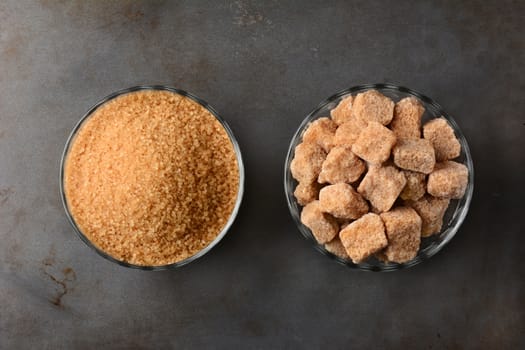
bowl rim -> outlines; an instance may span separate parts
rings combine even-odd
[[[243,197],[244,192],[245,172],[240,148],[237,140],[228,124],[210,104],[201,98],[194,94],[184,90],[166,85],[138,85],[116,91],[104,97],[91,107],[80,119],[73,128],[68,137],[60,160],[59,183],[59,191],[63,207],[68,220],[78,237],[88,246],[104,258],[121,266],[129,268],[150,271],[158,271],[178,268],[186,265],[202,257],[215,247],[224,237],[229,230],[238,214]],[[78,132],[84,124],[99,107],[112,100],[120,96],[138,91],[168,91],[189,98],[208,110],[221,124],[225,130],[233,146],[236,157],[239,174],[239,182],[237,191],[237,195],[234,207],[227,222],[215,239],[204,248],[195,254],[183,260],[173,263],[162,265],[139,265],[119,260],[110,255],[91,242],[78,226],[70,210],[64,188],[64,168],[69,151]]]
[[[289,145],[284,164],[284,191],[290,214],[302,236],[313,243],[315,249],[323,254],[352,269],[365,271],[382,272],[395,271],[408,268],[417,265],[423,261],[428,260],[442,250],[455,235],[463,223],[469,210],[472,199],[474,187],[474,166],[467,140],[453,117],[444,110],[442,106],[427,96],[412,89],[402,86],[389,83],[375,83],[358,85],[338,91],[321,102],[306,115],[293,135]],[[313,120],[315,115],[326,106],[344,96],[366,91],[372,89],[380,91],[386,90],[398,92],[416,97],[427,105],[431,106],[450,123],[460,143],[466,159],[461,163],[467,166],[469,173],[467,188],[464,195],[459,201],[465,200],[463,205],[458,205],[453,215],[457,220],[454,225],[443,230],[438,234],[445,237],[436,245],[428,248],[427,252],[419,251],[415,258],[405,263],[391,263],[379,265],[374,265],[367,263],[356,264],[349,260],[343,259],[329,252],[311,236],[308,229],[301,223],[299,213],[294,209],[295,199],[291,186],[293,182],[289,166],[294,154],[294,146],[307,125]]]

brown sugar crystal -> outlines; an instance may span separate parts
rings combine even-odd
[[[301,222],[310,229],[315,239],[321,244],[331,241],[337,234],[339,230],[339,226],[335,218],[328,214],[321,211],[319,201],[315,200],[306,205],[302,210],[301,215]]]
[[[357,190],[362,196],[370,201],[372,208],[375,212],[384,212],[390,210],[396,200],[406,184],[406,180],[404,174],[393,166],[374,166],[369,168],[369,170],[361,182]]]
[[[304,133],[303,137],[303,141],[306,142],[316,143],[323,148],[324,152],[329,152],[333,146],[334,136],[337,128],[337,124],[329,118],[325,117],[316,120],[311,123],[308,127]]]
[[[333,184],[338,183],[350,183],[358,180],[361,175],[365,170],[366,167],[364,162],[360,159],[351,151],[350,147],[345,147],[337,146],[331,150],[323,164],[318,180],[319,183],[329,183]]]
[[[352,118],[352,112],[353,96],[344,97],[337,106],[337,107],[332,110],[331,113],[332,120],[338,125],[340,125],[348,121]]]
[[[421,136],[421,118],[425,111],[424,107],[421,104],[415,97],[408,97],[397,102],[394,108],[394,116],[390,125],[391,130],[395,133],[398,139],[419,139]]]
[[[210,244],[218,235],[229,220],[236,202],[239,184],[239,170],[233,145],[225,129],[209,111],[191,99],[169,91],[140,91],[122,95],[104,104],[95,111],[79,130],[72,144],[66,160],[64,178],[65,193],[70,211],[79,228],[94,245],[116,259],[137,265],[156,266],[165,265],[181,261],[194,255]]]
[[[348,119],[342,124],[338,127],[335,133],[334,140],[334,145],[339,146],[352,146],[359,136],[362,130],[367,127],[368,123],[354,116]]]
[[[393,117],[394,106],[394,102],[388,97],[375,90],[370,90],[358,94],[354,99],[352,109],[355,116],[360,119],[371,123],[372,121],[380,123],[387,126],[391,121]]]
[[[385,230],[388,241],[388,245],[382,252],[388,261],[399,263],[403,263],[412,260],[417,254],[420,245],[422,221],[416,211],[409,207],[398,207],[387,212],[379,214],[385,226]]]
[[[465,165],[452,161],[446,161],[441,163],[437,163],[433,172],[428,177],[427,189],[428,193],[436,197],[445,198],[458,199],[462,198],[466,190],[468,183],[468,178],[469,174],[468,169]]]
[[[393,150],[393,158],[394,162],[399,168],[407,170],[415,171],[427,174],[431,173],[434,168],[435,162],[435,155],[434,150],[430,142],[425,139],[407,139],[403,140],[399,140]]]
[[[319,194],[319,199],[320,209],[325,212],[329,213],[335,217],[341,219],[356,219],[368,212],[368,205],[361,195],[354,190],[351,185],[343,183],[339,183],[334,185],[330,185],[322,188]]]
[[[425,195],[420,199],[416,201],[408,201],[407,204],[417,211],[422,220],[422,231],[421,233],[422,237],[427,237],[437,233],[441,230],[444,215],[450,202],[450,199],[442,199],[433,197],[429,195]]]
[[[321,187],[320,183],[314,182],[310,183],[306,182],[300,182],[297,186],[294,192],[294,195],[301,206],[303,206],[317,199],[318,199],[319,191]]]
[[[356,155],[370,163],[375,164],[380,164],[386,161],[390,157],[391,151],[396,142],[395,134],[389,129],[377,122],[370,122],[366,128],[362,131],[356,141],[352,146],[352,150]]]
[[[405,176],[406,180],[406,184],[401,193],[400,198],[404,200],[417,200],[421,198],[426,192],[426,175],[422,173],[404,170],[402,171]]]
[[[435,118],[426,123],[423,127],[423,132],[424,138],[429,140],[432,144],[435,150],[436,161],[440,162],[443,161],[456,158],[461,154],[461,145],[456,137],[452,128],[444,118]]]
[[[375,164],[380,164],[387,160],[390,156],[390,152],[396,143],[396,137],[391,130],[376,122],[370,122],[366,128],[361,133],[352,146],[352,150],[356,155],[370,163]]]
[[[353,262],[357,264],[361,262],[373,254],[387,246],[388,242],[385,233],[384,225],[380,217],[376,214],[372,213],[368,213],[350,224],[342,230],[339,235],[342,243]]]
[[[300,182],[311,183],[316,181],[322,167],[322,165],[326,157],[326,152],[316,143],[303,142],[296,146],[294,158],[290,164],[290,170],[293,177]]]

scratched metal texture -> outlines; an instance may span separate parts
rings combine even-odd
[[[147,1],[1,1],[0,5],[0,349],[90,349],[235,348],[268,349],[289,348],[512,349],[525,348],[525,234],[523,225],[525,158],[525,43],[523,31],[525,5],[523,1]],[[372,82],[390,82],[408,86],[435,99],[455,117],[470,143],[476,171],[475,192],[470,212],[460,232],[440,254],[414,268],[387,274],[352,271],[319,254],[300,236],[286,208],[282,179],[284,156],[291,137],[304,116],[322,100],[342,88]],[[231,125],[243,152],[247,176],[245,197],[237,220],[227,237],[206,257],[179,270],[160,272],[134,271],[111,263],[96,255],[76,237],[63,212],[58,193],[58,169],[61,152],[70,130],[89,107],[112,91],[140,84],[167,84],[193,92],[213,105]]]

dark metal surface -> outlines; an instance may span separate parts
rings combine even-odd
[[[525,242],[522,218],[524,212],[525,136],[525,42],[523,38],[524,2],[513,1],[399,1],[393,2],[343,1],[209,1],[166,2],[88,1],[11,1],[0,3],[0,349],[50,348],[255,348],[358,348],[477,349],[484,348],[515,349],[525,347]],[[470,143],[476,174],[475,192],[469,215],[454,240],[437,256],[411,269],[383,274],[352,271],[317,253],[298,232],[286,208],[282,182],[284,158],[290,138],[306,114],[322,100],[342,88],[368,82],[391,82],[411,87],[435,99],[455,118]],[[239,216],[225,239],[204,258],[176,271],[153,272],[130,270],[100,258],[75,235],[64,214],[58,191],[59,159],[68,134],[88,108],[111,91],[139,84],[167,84],[193,92],[210,102],[230,124],[241,146],[246,168],[246,192]]]

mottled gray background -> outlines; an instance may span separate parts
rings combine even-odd
[[[516,349],[525,347],[525,242],[523,229],[525,150],[524,1],[231,1],[145,1],[7,1],[0,3],[0,349],[117,348],[327,348]],[[433,259],[409,270],[383,274],[352,271],[319,254],[298,232],[286,208],[282,182],[284,155],[293,132],[307,113],[322,100],[342,88],[369,82],[393,82],[416,89],[436,99],[455,117],[470,143],[476,171],[475,193],[470,213],[455,239]],[[205,258],[180,270],[151,273],[122,268],[99,257],[78,239],[65,218],[58,193],[58,165],[65,140],[78,119],[96,101],[115,90],[143,83],[169,84],[196,93],[218,109],[234,130],[243,152],[247,176],[245,197],[238,219],[225,239]]]

